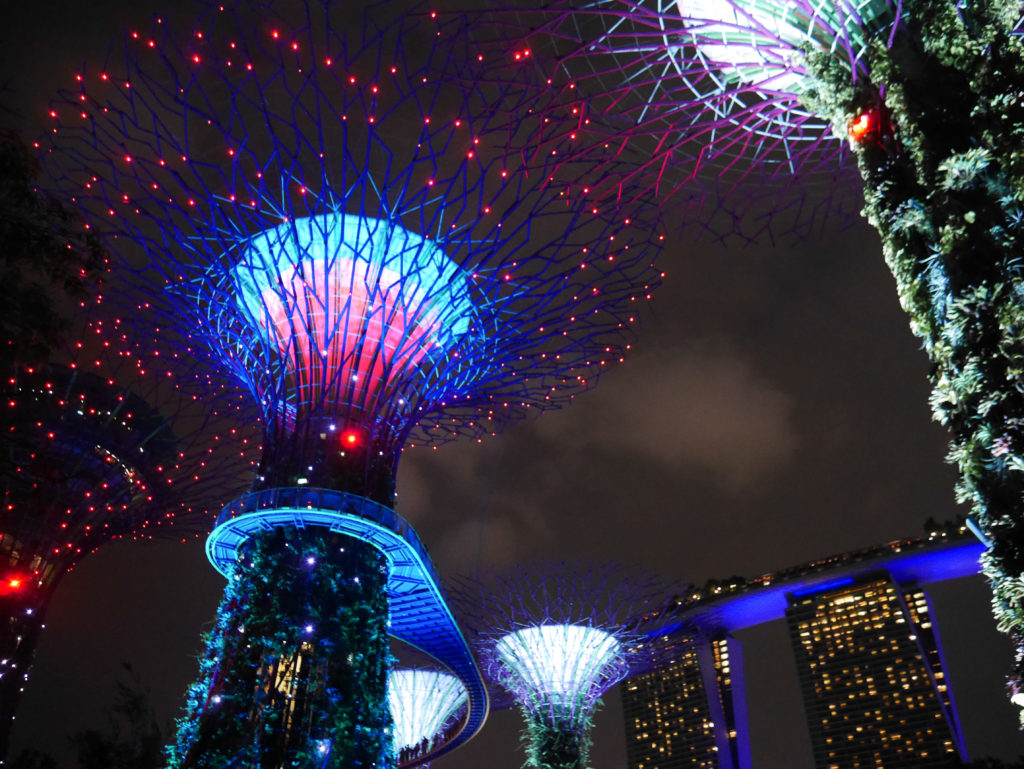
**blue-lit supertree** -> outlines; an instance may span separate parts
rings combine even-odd
[[[62,579],[81,559],[110,540],[170,538],[193,540],[209,532],[221,504],[245,488],[260,436],[238,435],[239,411],[244,404],[232,390],[207,388],[203,398],[178,363],[174,348],[148,339],[142,344],[115,318],[101,319],[99,309],[78,308],[92,316],[79,341],[53,352],[53,362],[13,370],[1,385],[4,432],[0,440],[0,489],[3,495],[0,526],[0,765],[4,762],[13,719],[30,669],[50,601]]]
[[[526,765],[540,769],[583,769],[587,764],[593,713],[604,694],[621,680],[656,666],[664,652],[641,628],[654,612],[660,614],[678,589],[640,570],[609,564],[519,566],[507,572],[457,580],[452,590],[460,616],[483,660],[488,678],[512,696],[525,721]]]
[[[718,225],[750,235],[774,229],[777,221],[808,223],[819,213],[803,190],[817,178],[841,190],[834,182],[857,168],[862,181],[864,214],[878,233],[903,306],[931,361],[932,413],[952,432],[950,459],[961,473],[956,496],[971,505],[975,527],[988,545],[982,564],[991,584],[997,625],[1011,635],[1019,655],[1010,693],[1024,703],[1024,398],[1021,391],[1024,276],[1021,266],[1024,214],[1024,167],[1019,150],[1024,134],[1024,50],[1016,30],[1022,7],[1012,0],[795,0],[779,3],[750,0],[556,1],[501,14],[504,32],[494,38],[510,60],[529,45],[533,59],[547,61],[555,93],[552,110],[576,109],[580,124],[551,132],[552,140],[569,129],[576,134],[575,150],[562,155],[567,164],[591,163],[595,189],[615,195],[621,181],[666,197],[698,181],[713,192]],[[641,159],[631,167],[608,165],[628,151]],[[818,200],[823,211],[838,199],[831,191]],[[778,209],[784,200],[797,203],[784,213]]]
[[[465,688],[456,676],[437,670],[417,667],[403,667],[390,670],[388,681],[388,694],[389,708],[394,724],[393,749],[397,757],[396,763],[407,765],[411,764],[425,768],[430,763],[419,763],[417,757],[430,752],[435,745],[444,741],[444,733],[468,702]]]
[[[597,206],[579,190],[550,181],[550,163],[507,151],[534,119],[529,82],[468,85],[464,75],[478,62],[457,21],[387,3],[379,15],[310,0],[286,5],[210,6],[208,18],[177,35],[163,18],[129,36],[125,60],[80,73],[78,85],[53,111],[56,122],[48,169],[133,269],[128,282],[183,333],[199,339],[260,406],[265,426],[264,451],[253,493],[226,507],[207,552],[230,580],[170,757],[172,766],[375,766],[390,762],[386,681],[389,632],[432,654],[459,675],[470,697],[462,733],[437,750],[448,749],[477,731],[486,713],[487,699],[476,665],[445,604],[425,550],[409,526],[392,511],[396,465],[404,446],[429,446],[464,434],[480,440],[510,420],[555,407],[586,388],[630,346],[633,324],[658,275],[651,262],[661,237],[652,222],[622,217],[613,205]]]

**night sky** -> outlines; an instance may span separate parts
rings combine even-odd
[[[908,329],[873,231],[861,223],[794,246],[729,248],[677,236],[663,257],[668,278],[644,324],[636,354],[568,408],[513,427],[482,445],[452,443],[436,451],[407,450],[400,468],[398,511],[414,524],[443,576],[532,559],[610,558],[641,565],[670,577],[700,583],[710,577],[754,576],[820,557],[921,533],[925,518],[948,519],[963,511],[953,501],[954,472],[944,461],[946,438],[927,411],[927,361]],[[31,746],[66,756],[65,735],[88,726],[102,726],[121,662],[131,662],[149,687],[163,717],[170,721],[195,671],[199,632],[211,620],[223,584],[197,544],[115,545],[88,557],[59,587],[15,729],[15,748]],[[99,60],[123,27],[166,5],[126,0],[96,4],[55,0],[47,3],[20,3],[0,31],[0,56],[16,117],[4,116],[31,137],[55,88],[71,84],[77,62]],[[1010,644],[995,632],[982,579],[971,578],[937,586],[931,591],[972,758],[991,753],[1008,759],[1024,751],[1014,709],[1002,692],[1002,675],[1010,666]],[[808,769],[812,766],[785,627],[778,623],[743,632],[755,765],[760,769]],[[473,743],[434,764],[438,769],[511,768],[522,765],[516,714],[496,713]],[[625,764],[618,696],[612,694],[596,723],[593,768],[610,769]]]

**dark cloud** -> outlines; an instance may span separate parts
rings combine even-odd
[[[591,398],[590,409],[601,415],[599,419],[578,420],[575,438],[589,449],[610,453],[633,452],[642,460],[673,468],[688,467],[695,471],[710,473],[726,494],[743,494],[751,486],[792,459],[798,440],[793,420],[792,399],[755,369],[755,365],[730,351],[727,346],[707,342],[637,355],[622,374],[608,378]],[[540,432],[553,440],[560,425],[541,419]]]

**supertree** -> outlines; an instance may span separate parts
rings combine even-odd
[[[426,652],[457,674],[469,696],[462,730],[433,752],[448,750],[478,731],[487,711],[487,696],[474,659],[446,605],[425,547],[392,508],[397,460],[404,447],[432,446],[462,434],[481,440],[507,421],[555,407],[585,389],[629,348],[638,312],[659,276],[651,261],[661,237],[653,225],[550,182],[545,163],[529,163],[507,149],[531,119],[532,88],[526,81],[495,88],[466,85],[465,74],[477,62],[459,24],[391,2],[379,16],[317,0],[293,4],[210,6],[206,18],[178,33],[161,18],[129,35],[123,61],[80,73],[77,86],[53,110],[55,125],[48,167],[58,189],[78,203],[127,264],[136,264],[132,278],[149,305],[204,344],[225,372],[246,387],[264,416],[264,451],[252,493],[227,506],[207,544],[208,555],[230,579],[171,753],[171,767],[376,766],[391,762],[386,686],[389,633]]]
[[[577,148],[561,156],[570,165],[589,160],[605,194],[618,194],[619,182],[667,196],[695,181],[712,190],[719,221],[741,230],[759,212],[756,230],[770,228],[784,193],[825,177],[832,185],[845,168],[857,167],[863,182],[864,214],[877,231],[904,308],[933,365],[931,404],[935,418],[952,432],[950,459],[959,468],[958,499],[971,504],[973,525],[988,546],[982,564],[992,587],[996,625],[1011,636],[1018,656],[1009,692],[1024,705],[1024,400],[1022,396],[1021,223],[1024,218],[1024,167],[1019,148],[1024,131],[1024,57],[1015,29],[1021,6],[1002,0],[865,0],[861,2],[725,0],[556,2],[531,12],[500,13],[505,62],[530,48],[530,60],[547,62],[553,84],[551,110],[575,109],[576,124],[551,119],[548,139],[572,130]],[[642,159],[631,168],[609,165],[634,151]],[[813,215],[805,195],[793,214],[799,219]]]
[[[621,680],[654,667],[661,659],[658,645],[642,628],[653,612],[660,614],[678,589],[638,569],[612,564],[556,564],[519,565],[509,571],[455,579],[451,589],[460,617],[484,663],[489,680],[512,696],[525,721],[526,765],[542,769],[581,769],[587,765],[593,714],[604,694]]]
[[[49,604],[63,577],[84,557],[111,540],[168,538],[193,540],[209,532],[221,504],[244,488],[258,449],[259,434],[240,435],[238,410],[245,405],[232,391],[218,387],[200,398],[176,363],[173,349],[132,340],[121,321],[93,319],[79,341],[49,363],[12,372],[2,384],[4,427],[0,440],[0,488],[4,494],[0,519],[0,764],[4,759],[17,706],[28,676]]]
[[[390,670],[388,681],[388,694],[389,708],[394,724],[394,736],[393,749],[402,764],[412,763],[423,768],[430,765],[426,763],[416,763],[416,757],[430,751],[434,745],[443,740],[443,734],[466,704],[467,698],[466,690],[456,676],[437,670],[417,667],[413,668],[402,667]]]

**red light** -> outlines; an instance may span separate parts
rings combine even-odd
[[[25,575],[9,575],[0,582],[0,595],[7,595],[12,593],[21,591],[27,584]]]
[[[359,433],[355,430],[350,429],[342,432],[342,444],[349,447],[355,447],[359,442]]]
[[[877,119],[874,109],[861,113],[853,120],[849,124],[848,131],[851,141],[856,142],[862,142],[875,132]]]

